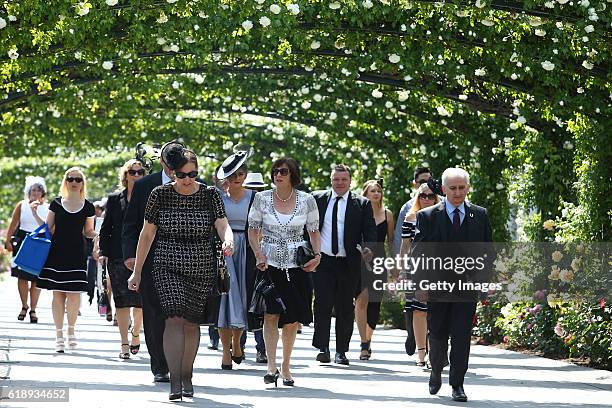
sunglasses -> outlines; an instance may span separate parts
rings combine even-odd
[[[273,176],[275,176],[278,174],[280,174],[282,176],[287,176],[289,173],[289,169],[287,168],[275,168],[277,169],[273,169],[272,172]]]
[[[134,170],[130,169],[129,171],[128,169],[128,174],[132,176],[138,175],[142,175],[141,176],[145,174],[145,170],[144,169]]]
[[[187,177],[192,178],[192,179],[197,177],[198,175],[198,171],[195,171],[195,170],[188,173],[177,171],[175,173],[176,177],[180,179],[183,179]]]
[[[75,182],[77,183],[81,183],[83,182],[83,178],[79,177],[67,177],[66,180],[69,183]]]
[[[420,193],[419,196],[420,199],[435,200],[436,196],[436,194],[431,193],[433,194]]]

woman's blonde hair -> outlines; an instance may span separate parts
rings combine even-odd
[[[147,174],[146,169],[141,161],[137,159],[131,159],[124,163],[123,166],[120,168],[119,173],[119,186],[121,187],[127,188],[127,176],[128,172],[132,167],[135,164],[139,164],[145,172],[144,176],[145,175]]]
[[[68,169],[65,173],[62,180],[60,187],[60,194],[62,198],[68,198],[69,192],[66,179],[70,173],[74,172],[78,172],[83,179],[80,195],[81,199],[85,199],[87,194],[86,189],[86,180],[85,175],[81,168],[77,166]]]
[[[383,201],[384,197],[383,190],[381,184],[376,180],[369,180],[364,183],[362,192],[362,196],[366,197],[368,191],[371,186],[375,185],[379,187],[381,191],[381,206],[383,205]]]
[[[431,190],[428,185],[426,183],[422,184],[421,184],[417,190],[415,197],[415,202],[413,206],[412,206],[407,215],[414,214],[415,214],[422,209],[421,206],[419,199],[419,194],[423,193],[427,189]],[[440,202],[440,198],[437,194],[433,204],[434,205]]]

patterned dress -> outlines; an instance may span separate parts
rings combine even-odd
[[[51,202],[49,210],[55,213],[55,229],[52,239],[50,251],[44,267],[36,282],[38,287],[50,290],[70,293],[87,292],[87,276],[86,267],[87,263],[86,244],[83,231],[87,218],[93,217],[95,213],[93,204],[86,199],[82,208],[76,212],[71,212],[65,209],[61,202],[61,198],[57,198]]]
[[[286,324],[297,322],[308,325],[312,322],[311,295],[312,289],[308,273],[303,271],[297,264],[296,260],[297,248],[307,243],[304,237],[304,227],[311,233],[319,230],[319,214],[317,205],[313,196],[296,189],[295,194],[296,205],[292,214],[286,214],[278,213],[274,207],[273,200],[273,189],[257,193],[249,213],[249,228],[262,230],[263,236],[261,246],[262,253],[266,256],[269,267],[263,276],[274,284],[278,299],[273,296],[265,296],[266,314],[280,314],[278,327],[282,328]],[[285,310],[280,306],[282,301]]]
[[[215,188],[201,185],[198,191],[190,196],[177,193],[172,184],[155,187],[150,196],[145,211],[145,220],[157,226],[157,243],[154,256],[153,269],[153,281],[160,300],[161,307],[165,318],[174,317],[182,317],[191,322],[198,323],[204,318],[205,307],[216,279],[216,257],[211,240],[211,235],[214,231],[214,223],[217,219],[226,217],[221,197]]]

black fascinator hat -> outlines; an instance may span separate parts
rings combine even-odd
[[[183,162],[183,153],[185,149],[184,145],[174,139],[173,141],[167,143],[162,146],[160,156],[161,158],[171,170],[175,170],[181,167],[181,163]]]

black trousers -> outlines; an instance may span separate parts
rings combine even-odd
[[[473,317],[476,310],[476,303],[470,302],[429,302],[427,312],[430,347],[430,362],[432,366],[432,372],[441,373],[446,356],[449,335],[451,339],[449,385],[454,386],[463,386],[464,378],[468,368]]]
[[[139,291],[141,296],[142,304],[145,340],[150,357],[150,363],[152,374],[167,374],[169,370],[165,357],[163,346],[163,336],[165,328],[165,324],[158,296],[153,283],[151,271],[143,268],[141,282]]]
[[[353,333],[354,311],[354,297],[359,281],[358,273],[351,272],[346,258],[336,258],[323,255],[319,266],[313,276],[315,293],[314,310],[314,327],[313,346],[319,349],[329,348],[332,308],[335,309],[336,322],[335,326],[336,342],[336,352],[347,352],[349,348],[349,343]]]

